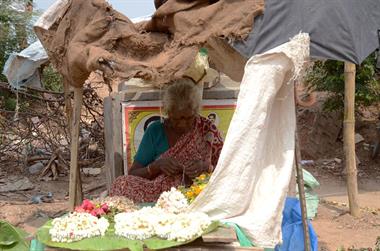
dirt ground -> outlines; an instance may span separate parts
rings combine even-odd
[[[321,200],[318,210],[317,216],[312,222],[314,228],[318,236],[320,250],[336,250],[341,247],[348,248],[352,247],[359,248],[374,248],[376,240],[380,235],[380,179],[373,177],[359,179],[359,203],[361,207],[361,214],[359,218],[352,217],[349,213],[347,193],[344,178],[338,177],[322,171],[316,167],[307,168],[318,180],[321,185],[317,192]]]
[[[316,191],[321,199],[317,216],[312,222],[318,236],[320,250],[330,250],[334,251],[340,248],[373,248],[380,233],[380,155],[374,161],[370,157],[370,146],[373,142],[375,133],[375,121],[364,117],[358,120],[357,127],[357,132],[363,136],[363,140],[357,144],[357,156],[360,161],[358,168],[359,199],[361,208],[361,217],[355,218],[348,214],[348,202],[345,181],[345,173],[343,167],[343,158],[342,143],[339,137],[340,132],[336,124],[342,124],[333,115],[319,116],[314,109],[303,110],[299,120],[303,159],[313,161],[312,165],[306,165],[305,168],[317,178],[321,185]],[[25,191],[7,192],[0,192],[0,219],[4,219],[15,225],[24,229],[32,234],[49,218],[60,216],[67,210],[68,198],[68,176],[60,177],[55,181],[40,181],[37,175],[26,174],[21,164],[13,163],[0,163],[0,186],[11,178],[18,179],[27,177],[34,188]],[[106,183],[104,166],[100,175],[91,176],[82,174],[85,197],[90,198],[98,195],[106,190]],[[51,200],[36,204],[29,203],[35,195],[47,195],[49,191],[53,194]],[[331,140],[331,135],[335,135],[336,139]],[[319,137],[313,137],[314,132]],[[315,148],[326,150],[323,152]]]
[[[340,248],[374,248],[377,239],[380,235],[380,156],[374,159],[371,158],[372,147],[376,138],[376,126],[379,122],[377,118],[380,110],[378,106],[359,110],[356,116],[356,126],[357,140],[356,149],[359,198],[359,204],[361,208],[361,214],[359,218],[352,217],[348,212],[348,200],[346,182],[346,173],[344,169],[344,161],[342,135],[342,119],[340,114],[322,112],[321,107],[316,107],[299,109],[298,123],[303,160],[312,160],[313,164],[304,166],[306,170],[310,171],[319,182],[320,186],[316,191],[321,199],[317,216],[312,222],[318,236],[320,250],[336,250]]]
[[[0,192],[0,219],[5,219],[14,225],[22,228],[29,233],[34,234],[38,228],[46,222],[50,218],[58,217],[68,211],[68,196],[69,178],[68,176],[62,177],[55,181],[51,180],[47,181],[41,181],[37,175],[27,175],[21,172],[15,167],[8,166],[8,172],[3,170],[6,168],[0,164],[0,186],[2,180],[7,177],[22,177],[27,176],[35,188],[24,191],[8,192]],[[89,198],[98,197],[101,193],[106,191],[106,178],[103,167],[102,173],[95,176],[81,174],[84,194],[85,198]],[[41,203],[32,203],[32,198],[37,196],[44,196]],[[45,199],[49,192],[53,194],[51,199]]]
[[[317,216],[312,222],[314,228],[318,236],[320,250],[330,250],[334,251],[341,247],[369,248],[374,247],[377,237],[380,236],[380,179],[376,177],[359,178],[359,198],[362,209],[360,218],[354,218],[348,214],[348,207],[345,182],[343,178],[326,171],[324,166],[309,166],[305,168],[309,171],[317,178],[321,185],[317,192],[321,199]],[[38,228],[50,218],[58,217],[66,212],[68,203],[67,197],[68,183],[68,177],[64,177],[57,181],[38,181],[37,177],[29,177],[35,186],[33,190],[13,193],[0,193],[0,219],[4,219],[16,226],[23,228],[29,233],[34,234]],[[85,191],[92,188],[97,188],[90,193],[86,193],[86,197],[97,196],[106,189],[105,183],[105,176],[103,172],[100,176],[88,176],[83,178],[84,188]],[[32,195],[45,194],[48,192],[53,192],[53,202],[36,204],[28,204]]]

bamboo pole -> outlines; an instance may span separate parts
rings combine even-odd
[[[74,88],[74,112],[72,117],[71,136],[71,153],[70,170],[69,193],[69,208],[71,211],[74,210],[75,206],[80,204],[82,200],[82,188],[80,176],[80,172],[78,166],[78,155],[79,141],[80,119],[82,102],[83,88]]]
[[[355,64],[349,62],[345,62],[344,72],[345,80],[345,88],[344,111],[344,143],[345,165],[347,176],[347,186],[348,196],[349,202],[350,214],[358,218],[360,212],[359,210],[358,197],[357,176],[355,146],[355,81]]]

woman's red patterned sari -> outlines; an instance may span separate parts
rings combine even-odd
[[[211,171],[216,165],[223,145],[223,141],[219,131],[213,123],[209,120],[199,116],[196,120],[194,128],[189,132],[181,137],[176,144],[160,156],[160,158],[174,158],[181,164],[184,169],[191,165],[192,161],[197,160],[201,160],[205,161],[209,164]],[[110,196],[125,196],[137,203],[146,202],[155,202],[162,192],[169,190],[172,187],[177,187],[183,184],[184,180],[182,174],[174,176],[169,176],[162,174],[152,180],[146,179],[141,177],[129,175],[125,176],[121,176],[116,179],[111,188]],[[205,170],[199,170],[200,175]]]

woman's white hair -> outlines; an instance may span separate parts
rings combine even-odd
[[[165,91],[163,97],[163,110],[166,116],[167,114],[174,109],[178,110],[191,109],[196,113],[198,113],[200,109],[201,103],[201,94],[199,89],[192,80],[187,78],[183,78],[175,81],[170,84]]]

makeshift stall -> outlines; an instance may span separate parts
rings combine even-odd
[[[221,23],[220,27],[214,26],[207,28],[194,27],[196,36],[180,32],[174,36],[168,37],[166,33],[140,33],[129,20],[110,8],[107,3],[100,1],[89,2],[78,0],[71,1],[59,1],[38,22],[36,30],[52,62],[65,77],[66,82],[74,87],[74,112],[72,118],[72,137],[70,181],[70,209],[81,202],[80,174],[77,165],[77,157],[80,109],[82,97],[82,85],[91,71],[99,70],[103,72],[106,83],[120,79],[143,78],[158,87],[184,75],[193,62],[201,44],[207,48],[211,64],[219,71],[240,82],[243,74],[249,73],[241,86],[252,88],[254,83],[258,88],[252,92],[246,89],[239,93],[239,99],[244,100],[233,117],[237,117],[233,131],[240,132],[239,125],[249,134],[226,136],[226,144],[222,152],[222,159],[204,192],[191,205],[194,211],[207,212],[213,221],[225,219],[233,223],[236,219],[251,239],[259,245],[272,247],[281,241],[281,225],[282,211],[289,184],[294,157],[294,109],[293,86],[288,85],[291,89],[280,87],[293,80],[292,75],[297,74],[308,54],[301,51],[300,58],[288,56],[289,48],[285,52],[275,51],[268,55],[270,75],[268,79],[251,79],[255,71],[247,67],[244,73],[244,65],[247,60],[218,37],[241,37],[249,31],[254,17],[262,13],[263,1],[238,1],[230,2],[220,1],[205,8],[204,18],[210,18],[208,12],[218,13],[208,23]],[[282,116],[287,117],[286,131],[276,130],[280,126],[268,112],[275,111],[273,104],[266,102],[275,98],[278,90],[282,90],[277,98],[287,101],[278,107],[286,109]],[[273,119],[274,139],[286,136],[275,145],[274,158],[264,157],[260,147],[269,147],[274,142],[265,140],[266,131],[261,130],[265,124]],[[112,117],[105,122],[122,121],[121,105],[126,99],[120,96],[113,96],[106,103],[106,114],[111,113]],[[107,156],[107,163],[122,161],[124,156],[122,144],[111,141],[106,144],[106,149],[111,149]],[[225,196],[229,194],[231,201],[224,197],[207,199],[212,189],[220,190],[224,183],[219,179],[225,176],[219,172],[231,172]],[[229,157],[240,158],[237,150],[235,154],[227,153],[242,144],[242,152],[248,152],[254,141],[256,146],[249,154],[253,157],[250,164],[241,158],[235,165],[229,165]],[[174,1],[169,1],[159,9],[165,17],[177,18],[176,12],[183,8]],[[189,14],[182,12],[184,20],[194,17],[198,4],[204,4],[196,2],[189,7]],[[108,129],[106,138],[114,138],[122,131]],[[111,167],[118,174],[109,174],[109,181],[125,172]],[[254,212],[258,204],[266,208],[266,217],[259,211]],[[151,25],[145,27],[148,31],[161,21],[153,17]],[[260,190],[264,190],[273,194],[272,198],[264,193],[260,195],[254,192]],[[256,59],[264,64],[266,56],[251,59],[253,66]],[[251,216],[263,219],[255,224],[248,220]],[[257,90],[265,90],[267,85],[269,92],[262,96]],[[272,182],[279,183],[269,192],[268,187]],[[276,165],[280,172],[274,174],[271,165]],[[257,77],[266,72],[264,68],[259,71]],[[272,176],[281,178],[275,181],[267,178]],[[70,22],[79,18],[84,18],[82,22]],[[245,179],[240,182],[238,178],[238,172]],[[235,20],[236,16],[246,18],[240,21]],[[300,44],[298,40],[291,45],[296,47]],[[253,94],[255,98],[249,100],[247,96]],[[307,39],[301,41],[307,48]],[[243,114],[247,107],[250,113]],[[107,128],[116,128],[108,123]],[[146,51],[154,55],[147,57]],[[280,156],[285,149],[284,159]],[[230,26],[231,22],[240,27]],[[264,175],[268,170],[272,175]],[[171,4],[178,9],[173,11]],[[263,102],[259,100],[271,97]],[[237,142],[238,138],[246,142]],[[271,200],[265,203],[263,198]],[[127,47],[119,50],[118,46]],[[266,161],[260,163],[261,157]],[[256,206],[252,201],[257,200]],[[113,114],[113,110],[120,111]],[[234,192],[235,187],[240,190]]]
[[[301,198],[305,241],[304,250],[317,249],[309,246],[303,195],[302,174],[298,161],[297,153],[294,93],[294,81],[300,76],[305,62],[309,59],[309,38],[307,34],[287,33],[278,26],[278,22],[289,27],[300,27],[271,17],[270,13],[276,13],[274,17],[297,17],[297,14],[286,14],[280,6],[268,4],[263,18],[258,17],[264,12],[264,1],[251,0],[219,1],[192,1],[186,2],[173,0],[161,1],[161,5],[150,21],[135,26],[129,20],[102,1],[62,0],[57,2],[53,9],[42,17],[36,27],[36,31],[53,63],[64,76],[66,83],[74,88],[74,108],[72,128],[72,152],[70,176],[70,209],[81,202],[81,188],[77,163],[79,121],[83,83],[92,71],[102,70],[106,83],[140,77],[159,88],[173,80],[181,78],[189,68],[201,47],[207,47],[211,66],[241,84],[236,108],[220,159],[207,187],[189,207],[193,210],[207,213],[212,220],[227,220],[241,226],[250,239],[259,245],[273,247],[281,241],[281,220],[293,164],[297,167],[297,175]],[[108,124],[107,138],[119,139],[107,142],[107,162],[110,166],[109,181],[127,172],[128,168],[123,168],[124,157],[128,158],[128,146],[124,154],[122,142],[123,134],[121,130],[114,130],[116,125]],[[273,20],[276,30],[286,37],[285,41],[270,43],[270,49],[245,57],[231,46],[231,42],[248,38],[255,42],[262,42],[266,34],[271,34],[270,26],[263,25],[269,20]],[[122,121],[122,102],[131,99],[114,94],[106,103],[106,110],[112,117],[105,122]],[[377,13],[375,1],[368,1],[367,5],[351,2],[347,9],[330,6],[333,11],[343,10],[342,15],[329,14],[335,17],[347,17],[346,9],[358,10],[356,14],[365,15],[365,10]],[[326,41],[314,43],[311,33],[312,45],[320,45],[323,51],[336,51],[334,47],[327,49],[325,42],[330,45],[336,42]],[[301,22],[308,19],[323,22],[323,15],[316,19],[300,18]],[[351,112],[346,124],[353,128]],[[372,36],[374,32],[372,27],[363,32]],[[353,54],[345,47],[341,54]],[[283,1],[267,1],[271,3],[288,4]],[[348,148],[347,152],[352,158],[352,148]],[[342,36],[339,41],[352,41]],[[295,37],[288,43],[284,44],[290,37]],[[355,175],[356,170],[352,170],[350,177]],[[263,28],[257,30],[252,24]],[[343,59],[353,62],[351,57]],[[296,11],[300,8],[289,8]],[[326,4],[331,1],[317,3]]]

